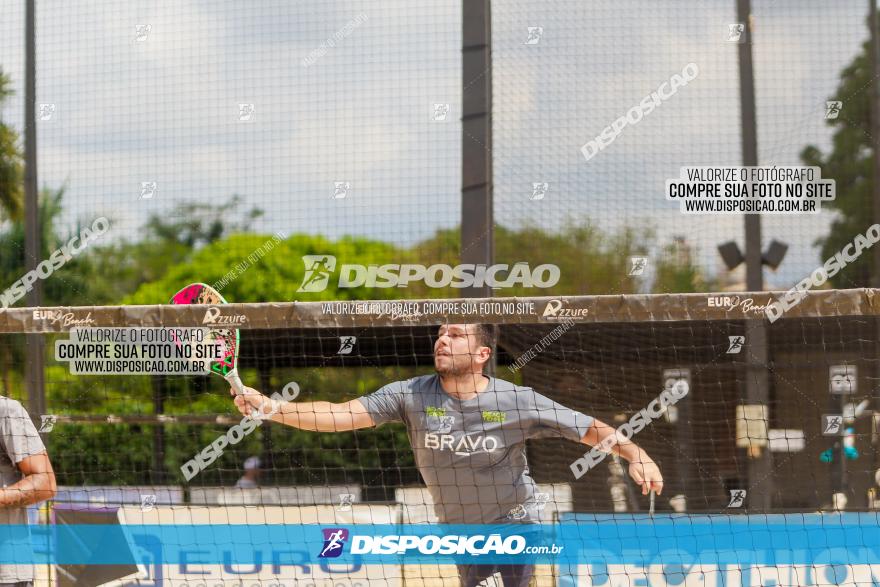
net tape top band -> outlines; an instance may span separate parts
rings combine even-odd
[[[259,303],[234,303],[221,306],[179,306],[169,305],[93,306],[9,309],[0,311],[0,333],[63,332],[75,327],[178,326],[249,329],[310,327],[385,326],[426,326],[447,322],[501,324],[551,323],[569,320],[579,323],[597,323],[708,320],[766,319],[765,308],[783,296],[785,292],[722,293],[575,296],[496,298]],[[879,289],[829,290],[808,292],[798,304],[785,312],[784,318],[863,316],[880,314]]]

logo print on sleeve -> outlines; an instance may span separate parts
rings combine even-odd
[[[446,434],[450,433],[454,424],[454,416],[447,416],[427,416],[427,428],[431,431],[440,434]]]

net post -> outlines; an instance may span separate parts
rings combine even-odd
[[[740,91],[742,148],[743,166],[758,166],[755,90],[752,51],[752,20],[750,0],[736,0],[738,22],[744,25],[743,29],[744,41],[739,46],[738,56]],[[766,323],[762,319],[746,320],[746,367],[747,371],[746,392],[747,403],[769,406],[769,386],[766,368],[768,363]],[[757,454],[748,454],[748,484],[751,491],[749,502],[750,508],[760,511],[769,511],[772,503],[773,487],[771,472],[772,466],[772,457],[768,447]],[[761,214],[745,214],[745,243],[746,289],[751,292],[762,292],[764,288],[761,243]]]
[[[492,127],[491,12],[489,0],[462,0],[462,167],[461,236],[460,257],[463,264],[492,264],[494,255],[493,198],[492,163]],[[492,289],[485,284],[478,287],[462,288],[462,297],[491,297]]]
[[[494,261],[493,169],[492,164],[492,117],[491,6],[490,0],[463,0],[462,5],[462,187],[460,263],[491,265]],[[462,289],[462,298],[492,297],[492,290],[487,284]],[[488,375],[495,375],[497,367],[497,348],[498,332],[497,325],[489,325],[496,344],[485,370]]]
[[[157,422],[153,427],[153,471],[154,475],[150,478],[151,483],[162,484],[167,482],[167,478],[165,466],[165,429],[164,424]],[[165,375],[158,375],[150,378],[153,394],[153,398],[154,412],[157,417],[164,413],[164,402],[166,395],[166,389],[167,383]]]
[[[873,172],[872,217],[874,223],[880,223],[880,146],[876,137],[880,136],[880,88],[880,83],[877,78],[880,73],[880,19],[878,19],[877,0],[868,0],[869,6],[869,15],[868,24],[870,32],[870,36],[872,79],[872,93],[870,106],[871,124],[873,131]],[[872,253],[873,257],[871,287],[880,288],[880,247],[876,247]],[[880,422],[877,415],[872,416],[872,439],[876,439],[880,428]],[[873,402],[875,414],[879,409],[875,406],[880,406],[880,388],[875,382]],[[874,317],[874,324],[877,344],[880,348],[880,317]],[[876,448],[872,453],[872,469],[877,470],[880,464]],[[880,382],[880,362],[877,363],[874,375]]]
[[[276,484],[272,445],[273,445],[272,432],[273,426],[262,426],[261,435],[262,442],[261,467],[263,470],[261,474],[268,472],[271,478],[265,478],[263,483],[270,484]],[[270,368],[264,364],[257,364],[257,371],[261,389],[265,395],[270,395],[271,375]]]
[[[767,406],[769,419],[769,384],[767,368],[768,364],[767,329],[763,319],[749,319],[745,325],[746,339],[745,343],[746,355],[746,403],[750,405],[760,405]],[[746,455],[748,472],[747,482],[749,501],[749,509],[758,512],[770,512],[774,488],[772,472],[773,468],[772,455],[768,441],[764,449]],[[770,427],[767,421],[766,428]]]
[[[25,155],[24,160],[25,186],[25,271],[36,271],[41,255],[39,201],[37,175],[36,91],[35,23],[35,0],[26,0],[25,33],[26,63],[25,96]],[[38,333],[28,333],[26,337],[28,407],[33,418],[46,413],[44,361],[44,337]],[[32,284],[32,288],[27,295],[28,305],[32,307],[42,306],[42,280],[37,279]]]

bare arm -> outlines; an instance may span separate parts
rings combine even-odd
[[[234,402],[243,416],[261,412],[269,416],[265,419],[301,429],[322,432],[341,432],[366,428],[374,426],[373,419],[361,402],[356,399],[345,403],[315,402],[280,402],[267,397],[252,388],[246,388],[246,394],[236,396]]]
[[[648,454],[632,441],[618,434],[615,428],[595,418],[593,424],[580,441],[588,446],[609,447],[611,452],[625,459],[630,463],[629,468],[630,475],[642,489],[642,493],[646,494],[651,490],[656,491],[658,495],[662,493],[663,485],[663,479],[658,467]]]
[[[21,480],[5,488],[0,488],[0,507],[20,507],[44,501],[55,496],[56,492],[56,479],[47,453],[43,453],[27,457],[18,463],[18,467],[24,476]]]

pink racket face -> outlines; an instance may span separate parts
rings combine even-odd
[[[221,359],[211,362],[210,367],[211,371],[220,375],[225,376],[236,367],[239,344],[239,331],[235,329],[212,329],[208,336],[215,342],[222,345],[224,355]],[[225,304],[226,300],[211,286],[201,283],[194,283],[183,288],[172,297],[171,303],[185,305],[195,304],[216,305]]]
[[[199,283],[195,283],[187,286],[176,293],[172,298],[171,303],[184,305],[195,304],[205,304],[216,305],[226,303],[225,299],[215,290],[206,284]]]

